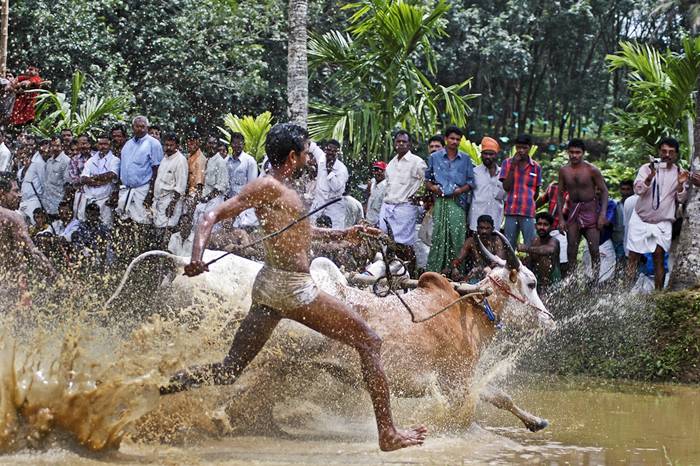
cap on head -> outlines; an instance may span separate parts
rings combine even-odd
[[[386,169],[387,164],[383,161],[377,161],[372,163],[372,168],[378,168],[382,170],[383,171],[387,170]]]

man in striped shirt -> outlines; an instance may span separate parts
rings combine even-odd
[[[530,157],[529,152],[532,146],[532,141],[530,135],[522,134],[517,137],[515,141],[516,154],[503,162],[499,177],[503,183],[503,187],[507,194],[505,202],[505,234],[512,247],[517,249],[517,240],[520,233],[522,233],[525,245],[529,246],[535,237],[535,225],[534,220],[536,209],[535,204],[542,181],[540,165]]]

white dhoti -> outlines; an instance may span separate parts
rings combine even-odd
[[[568,245],[567,236],[561,233],[558,229],[555,229],[550,232],[550,236],[554,238],[559,242],[560,258],[560,264],[564,264],[568,263],[568,256],[567,249]]]
[[[77,192],[75,196],[73,208],[76,218],[81,221],[85,221],[85,210],[88,204],[95,203],[100,207],[100,214],[101,222],[111,228],[113,221],[112,209],[106,205],[110,197],[105,197],[101,199],[92,198],[81,192]]]
[[[213,209],[223,203],[224,199],[223,195],[219,195],[205,203],[203,202],[198,203],[195,209],[193,217],[193,226],[197,226],[205,213]],[[216,225],[214,229],[218,229]]]
[[[644,222],[638,215],[635,210],[631,215],[627,230],[627,239],[626,248],[630,251],[640,254],[651,253],[655,251],[658,245],[666,252],[670,251],[672,235],[672,223],[669,221],[663,221],[655,224]]]
[[[599,245],[600,265],[598,281],[601,283],[613,277],[616,266],[616,256],[614,246],[612,240],[610,239]],[[588,247],[588,243],[584,239],[584,251],[582,259],[585,274],[590,278],[593,278],[592,260]]]
[[[173,213],[169,218],[165,212],[172,201],[174,196],[174,192],[161,193],[161,194],[158,198],[154,199],[153,212],[153,222],[154,226],[159,228],[174,227],[178,225],[183,209],[183,204],[182,197],[177,201]]]
[[[149,184],[144,185],[136,188],[121,187],[119,193],[119,198],[117,211],[122,219],[130,219],[139,224],[152,224],[152,214],[150,210],[144,207],[144,202],[149,190]]]
[[[35,224],[34,220],[33,215],[34,210],[42,207],[40,200],[36,197],[26,200],[22,200],[19,207],[19,211],[24,215],[27,220],[31,225]]]
[[[388,232],[387,223],[391,229],[395,242],[400,244],[413,246],[416,241],[416,223],[418,211],[418,207],[410,203],[394,204],[383,203],[380,210],[379,226],[384,232]]]

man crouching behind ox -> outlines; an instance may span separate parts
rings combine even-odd
[[[175,393],[203,383],[232,384],[263,347],[282,318],[293,319],[325,335],[355,348],[359,354],[363,376],[373,403],[379,436],[379,445],[382,450],[389,451],[423,443],[427,430],[423,425],[406,431],[398,431],[392,421],[389,387],[380,358],[381,339],[354,310],[344,303],[318,289],[309,273],[309,248],[312,238],[330,241],[346,240],[360,243],[360,233],[380,234],[379,230],[358,226],[345,230],[330,230],[314,228],[305,220],[265,243],[265,264],[256,277],[253,287],[251,308],[235,335],[229,352],[222,362],[193,367],[177,373],[171,380],[170,385],[161,388],[161,394]],[[185,269],[187,276],[195,276],[209,269],[201,258],[215,224],[228,218],[234,218],[247,209],[254,208],[265,234],[276,232],[304,214],[304,206],[301,198],[291,187],[292,180],[302,174],[309,157],[309,141],[307,131],[296,124],[276,124],[267,135],[266,151],[272,166],[269,174],[246,185],[239,194],[204,215],[195,236],[191,262]]]

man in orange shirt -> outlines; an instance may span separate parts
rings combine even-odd
[[[197,132],[193,132],[188,135],[186,145],[188,152],[188,175],[187,194],[193,200],[192,205],[196,205],[198,199],[201,195],[204,184],[204,175],[206,167],[206,159],[200,148],[200,136]]]

